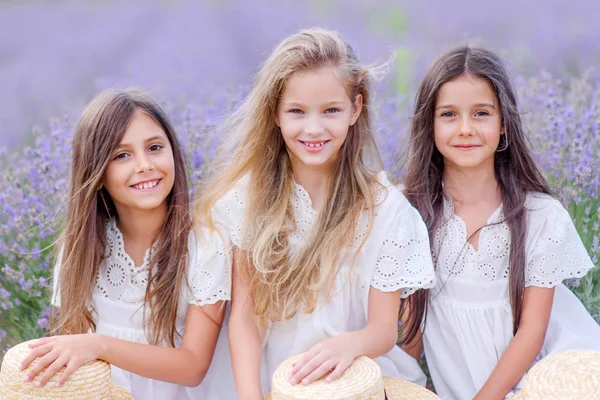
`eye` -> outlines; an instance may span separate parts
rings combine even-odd
[[[447,112],[444,112],[439,116],[444,117],[452,117],[456,115],[454,113],[450,111],[445,111]]]
[[[325,111],[326,115],[327,114],[337,113],[341,111],[339,108],[330,108]]]
[[[480,110],[475,113],[475,116],[488,116],[490,115],[487,111],[483,110]]]
[[[151,151],[157,151],[163,148],[165,146],[163,146],[159,144],[154,144],[149,147],[150,152]]]
[[[129,156],[129,154],[124,152],[118,154],[112,159],[115,160],[120,160],[124,159]]]
[[[288,111],[288,113],[297,114],[302,114],[303,112],[302,110],[298,109],[292,109]]]

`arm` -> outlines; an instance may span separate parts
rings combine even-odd
[[[229,341],[235,384],[240,400],[250,399],[255,400],[263,400],[260,375],[261,367],[261,356],[262,348],[261,337],[254,313],[254,304],[250,294],[247,257],[247,253],[234,247],[234,266],[232,288],[232,304],[229,322]]]
[[[419,362],[421,359],[423,350],[422,331],[419,329],[414,339],[409,342],[402,345],[402,349],[408,354]],[[406,307],[401,317],[402,324],[406,324],[409,319],[409,317],[411,310],[407,299],[404,299],[401,301],[406,302]]]
[[[187,313],[185,329],[181,347],[175,348],[136,343],[98,334],[85,334],[48,337],[34,342],[29,346],[33,349],[21,365],[24,369],[36,358],[41,357],[39,361],[28,373],[29,380],[33,379],[44,367],[49,366],[48,370],[42,375],[40,386],[44,385],[61,368],[66,365],[65,371],[57,383],[63,385],[72,373],[83,364],[96,359],[102,359],[120,368],[145,377],[187,386],[196,386],[201,383],[210,365],[222,323],[225,309],[223,302],[201,307],[189,305]]]
[[[523,303],[523,311],[520,324],[516,334],[500,359],[497,365],[484,385],[473,400],[490,400],[497,399],[502,400],[513,388],[519,381],[530,367],[542,348],[548,326],[554,294],[554,288],[532,287],[525,288]]]
[[[375,358],[385,354],[390,351],[397,342],[398,334],[398,326],[397,317],[399,312],[400,298],[401,294],[400,290],[393,292],[384,292],[371,287],[369,293],[368,318],[366,326],[361,330],[343,333],[335,337],[322,341],[305,353],[292,370],[291,384],[301,383],[308,384],[317,380],[332,370],[331,374],[325,379],[329,382],[339,378],[357,357],[364,356]]]

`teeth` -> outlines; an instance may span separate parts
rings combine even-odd
[[[135,188],[138,189],[146,189],[151,188],[157,185],[159,181],[157,179],[156,181],[146,182],[132,186]]]
[[[318,143],[304,143],[310,147],[315,148],[315,147],[319,147],[323,146],[325,142],[322,142]]]

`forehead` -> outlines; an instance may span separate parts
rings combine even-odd
[[[166,133],[156,121],[146,113],[138,109],[137,109],[134,114],[127,129],[120,143],[129,143],[147,140],[149,138],[160,136],[166,138]]]
[[[469,75],[462,75],[441,85],[436,100],[436,105],[450,105],[481,104],[485,103],[496,104],[497,100],[494,90],[490,82],[482,78]]]
[[[323,102],[349,100],[346,88],[344,84],[337,75],[334,66],[326,66],[305,71],[293,73],[286,81],[282,95],[282,101],[287,102],[306,102],[321,101]]]

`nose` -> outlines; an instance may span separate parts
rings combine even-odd
[[[155,168],[152,162],[146,153],[142,153],[142,154],[136,157],[136,169],[138,173],[147,172],[147,171],[151,171]]]
[[[318,116],[313,116],[306,121],[305,132],[307,134],[313,136],[317,136],[323,134],[325,130],[324,125]]]
[[[473,134],[473,125],[471,119],[469,115],[466,115],[460,119],[459,134],[464,135],[469,135]]]

